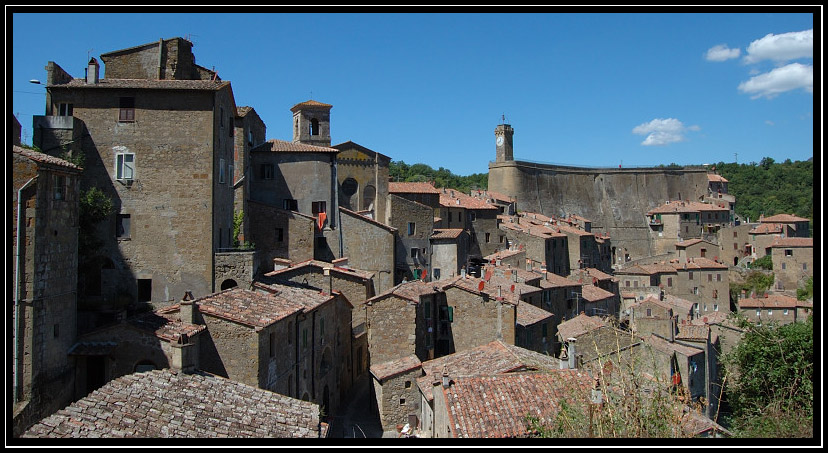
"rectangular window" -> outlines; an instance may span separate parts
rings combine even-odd
[[[116,180],[130,180],[134,179],[135,159],[135,155],[132,153],[118,153],[116,156]]]
[[[736,231],[733,232],[733,237],[736,238],[738,237],[738,235]]]
[[[698,287],[693,287],[692,292],[694,295],[698,295]]]
[[[783,312],[784,315],[788,315],[789,313],[788,309],[784,309]]]
[[[66,194],[66,177],[62,175],[55,175],[54,180],[54,200],[65,200]]]
[[[260,169],[261,180],[272,180],[274,177],[274,165],[270,163],[264,163],[266,164],[261,164]]]
[[[652,309],[648,308],[646,310],[646,315],[647,317],[651,317],[652,315]]]
[[[734,250],[738,250],[738,243],[733,243],[733,248]]]
[[[276,336],[274,332],[269,333],[269,357],[275,357],[276,345]]]
[[[298,201],[294,199],[287,199],[283,200],[283,209],[288,210],[294,211],[298,211]]]
[[[138,302],[146,302],[151,301],[152,281],[151,279],[137,279],[138,287]]]
[[[234,134],[233,119],[231,115],[229,118],[228,116],[228,121],[230,126],[228,129],[228,136],[233,138]]]
[[[627,280],[625,282],[625,287],[630,287],[630,282],[631,281]]]
[[[130,214],[117,214],[116,219],[116,238],[121,239],[127,239],[131,237],[131,230],[130,226],[131,220]]]
[[[786,268],[786,263],[784,262],[781,263],[781,267],[784,271]]]
[[[693,280],[693,271],[689,271],[688,276],[689,274],[689,280]]]
[[[228,176],[229,174],[231,184],[235,182],[234,167],[232,164],[228,166]]]
[[[427,300],[424,303],[424,308],[423,306],[424,312],[424,318],[426,319],[430,319],[432,318],[431,305],[431,301]]]
[[[785,251],[785,256],[792,256],[792,250],[788,249],[786,250]]]
[[[668,287],[672,287],[673,286],[672,283],[673,283],[672,281],[672,277],[668,277],[667,280],[667,285]]]
[[[708,282],[712,282],[712,276],[713,278],[712,274],[708,273],[707,275],[708,279]]]
[[[758,309],[756,311],[756,315],[758,318],[761,314],[761,311],[762,310]]]
[[[419,254],[419,249],[417,248],[411,248],[410,251],[410,257],[413,258],[417,258],[418,252]]]
[[[59,324],[54,324],[53,327],[53,336],[54,338],[58,338],[59,336]]]
[[[284,241],[284,229],[282,228],[276,228],[275,231],[276,241],[280,243]]]
[[[717,311],[715,312],[719,311],[718,304],[714,304],[713,307],[714,311]]]
[[[803,270],[807,270],[807,263],[803,263],[802,266]]]
[[[772,309],[768,309],[768,316],[772,316],[773,312],[773,310]]]
[[[303,343],[302,341],[303,348],[305,348],[307,347],[308,335],[308,331],[306,327],[304,330],[303,328]]]
[[[548,336],[548,325],[549,324],[545,323],[543,324],[542,325],[542,337],[545,338]]]
[[[72,116],[73,114],[73,104],[69,103],[59,103],[58,106],[58,116]]]
[[[472,222],[476,220],[476,214],[473,212],[469,212],[468,218],[469,216],[469,221]]]
[[[133,97],[119,97],[119,122],[135,122],[135,104],[134,106],[135,98]]]
[[[225,160],[223,159],[219,159],[219,183],[224,185],[226,177],[225,172]]]
[[[313,216],[316,216],[321,213],[325,213],[327,212],[326,207],[326,201],[315,201],[317,202],[312,202],[312,212]]]
[[[499,237],[499,242],[502,243],[504,242],[504,237],[505,236],[501,235]],[[554,249],[554,245],[555,245],[553,241],[553,247]]]
[[[699,311],[699,305],[698,303],[694,303],[694,311],[697,312]]]
[[[721,282],[722,281],[721,274],[719,273],[717,273],[716,280],[717,282]]]
[[[409,222],[408,225],[408,236],[413,236],[415,233],[415,223],[413,222]]]
[[[486,243],[489,243],[490,241],[490,233],[486,232],[488,233],[485,233],[485,239]]]

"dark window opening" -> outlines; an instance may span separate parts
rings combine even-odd
[[[316,118],[310,120],[310,135],[315,136],[319,135],[319,122]]]
[[[273,164],[262,164],[260,167],[260,174],[262,180],[272,180],[274,177],[274,168]]]
[[[298,211],[298,201],[294,199],[285,199],[283,202],[283,207],[285,210]]]
[[[117,214],[116,219],[116,238],[123,239],[129,239],[131,236],[131,218],[130,214]]]
[[[147,302],[151,301],[152,283],[152,279],[137,279],[138,291],[138,302]]]
[[[284,229],[282,228],[276,228],[275,230],[276,238],[276,242],[278,242],[280,243],[284,241]]]
[[[119,97],[119,121],[124,122],[133,122],[135,119],[135,97]]]
[[[58,105],[58,116],[72,116],[73,114],[73,104],[69,103],[61,103],[59,104]]]
[[[239,286],[238,285],[236,281],[232,279],[228,279],[224,281],[223,281],[220,287],[222,291],[228,289],[235,287]]]

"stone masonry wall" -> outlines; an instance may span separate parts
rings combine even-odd
[[[416,325],[416,313],[417,305],[410,301],[394,296],[390,296],[378,301],[374,301],[367,311],[367,326],[370,364],[377,364],[415,353],[416,339],[415,329]]]
[[[380,294],[393,286],[395,242],[395,233],[387,227],[383,227],[357,215],[341,210],[341,222],[340,226],[343,237],[343,246],[344,256],[348,257],[350,266],[354,268],[374,273],[374,283],[376,290],[376,294]],[[352,300],[355,305],[361,302]]]

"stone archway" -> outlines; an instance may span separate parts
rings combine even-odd
[[[226,290],[238,286],[237,282],[233,279],[227,279],[222,282],[222,283],[220,287],[221,291]]]

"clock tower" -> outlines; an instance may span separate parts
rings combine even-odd
[[[514,129],[508,124],[500,124],[495,128],[496,148],[496,162],[513,161],[513,139]]]

